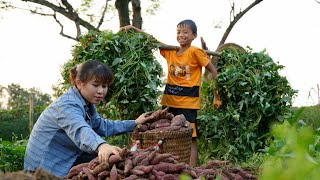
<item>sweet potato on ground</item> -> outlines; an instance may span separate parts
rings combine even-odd
[[[89,163],[81,163],[83,164],[79,164],[75,166],[74,166],[70,169],[68,173],[65,177],[66,178],[72,178],[72,177],[77,175],[82,171],[83,167],[88,167]]]
[[[167,158],[172,156],[173,155],[169,153],[165,153],[163,154],[157,153],[153,159],[149,162],[150,165],[154,165],[158,164],[163,160]]]
[[[92,173],[95,177],[97,175],[108,168],[109,168],[109,164],[105,162],[104,162],[102,163],[101,163],[93,169],[89,171],[91,172],[91,175]]]
[[[139,162],[138,161],[137,165],[141,165],[148,166],[151,160],[153,160],[157,153],[157,150],[154,150],[152,151],[143,159]]]
[[[154,168],[153,167],[152,165],[147,166],[141,165],[137,166],[136,165],[133,169],[133,170],[137,170],[145,172],[143,173],[146,174],[150,172],[152,172],[150,171]]]
[[[153,166],[154,169],[158,171],[169,172],[173,172],[177,173],[181,171],[187,167],[182,163],[176,164],[175,164],[163,162],[161,162],[158,164]]]
[[[110,180],[117,180],[118,178],[118,173],[115,163],[112,167],[111,171],[110,172]]]

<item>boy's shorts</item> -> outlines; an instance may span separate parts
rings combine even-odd
[[[193,129],[193,132],[192,137],[197,137],[198,132],[197,129],[197,109],[189,109],[177,108],[169,107],[169,112],[176,116],[177,115],[183,114],[185,117],[187,121],[189,121]],[[163,108],[165,108],[164,106]]]

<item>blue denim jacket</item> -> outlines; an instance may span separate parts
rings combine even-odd
[[[84,100],[76,88],[70,88],[69,90],[45,109],[40,116],[34,126],[29,138],[24,159],[24,170],[29,171],[34,171],[38,168],[42,168],[47,171],[57,176],[64,177],[68,172],[79,155],[83,152],[91,153],[96,153],[97,147],[106,141],[99,136],[104,136],[106,137],[123,133],[133,131],[135,124],[134,120],[110,120],[104,119],[97,113],[94,105],[87,106]]]

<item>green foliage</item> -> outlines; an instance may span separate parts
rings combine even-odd
[[[73,52],[73,59],[64,64],[62,71],[62,75],[65,87],[68,87],[68,78],[69,70],[76,65],[90,59],[98,60],[108,65],[113,70],[115,77],[114,82],[110,88],[104,102],[99,106],[99,110],[108,118],[125,119],[134,119],[144,112],[154,110],[158,98],[160,94],[158,87],[162,85],[160,78],[162,74],[162,68],[159,62],[153,56],[154,51],[158,46],[158,42],[152,37],[142,33],[126,32],[120,32],[116,34],[106,31],[102,32],[90,32],[81,38],[79,44],[74,47]]]
[[[40,91],[40,90],[35,88],[27,89],[22,88],[19,84],[10,84],[7,88],[3,88],[8,92],[8,104],[6,109],[4,108],[0,110],[0,139],[11,141],[12,136],[18,136],[23,138],[28,136],[29,132],[29,98],[32,93],[33,99],[33,116],[34,122],[44,109],[51,103],[51,99],[49,95]]]
[[[23,138],[28,136],[29,135],[28,120],[28,111],[22,110],[11,110],[3,111],[4,110],[0,111],[0,138],[4,140],[11,141],[12,141],[12,136],[17,136]]]
[[[296,91],[291,88],[286,78],[281,76],[278,72],[285,67],[274,62],[270,56],[264,51],[257,53],[252,52],[250,49],[244,53],[240,53],[232,49],[227,49],[222,52],[219,62],[217,79],[215,81],[203,82],[202,89],[202,107],[199,113],[199,133],[203,139],[199,142],[200,149],[209,157],[230,160],[234,162],[244,162],[265,145],[265,140],[268,135],[269,129],[269,125],[274,122],[281,122],[285,119],[291,116],[290,108],[292,104],[292,98],[296,95]],[[218,90],[220,98],[222,101],[222,106],[219,110],[212,106],[214,88]],[[210,147],[201,142],[210,142]]]
[[[8,93],[8,98],[7,109],[16,110],[22,110],[27,111],[29,108],[29,101],[30,95],[33,95],[33,104],[36,106],[41,106],[45,105],[46,106],[50,104],[51,103],[51,99],[50,95],[46,93],[42,93],[39,89],[35,88],[26,89],[21,87],[19,84],[16,84],[12,83],[11,85],[10,83],[6,89]]]
[[[292,126],[289,122],[284,122],[286,123],[274,125],[272,132],[274,139],[270,146],[265,149],[267,154],[266,158],[264,162],[261,166],[261,174],[259,179],[263,180],[274,179],[305,179],[312,180],[319,179],[320,163],[320,136],[314,133],[310,126],[304,126],[300,127],[296,125],[298,123],[294,123]]]
[[[320,105],[316,105],[314,106],[306,107],[302,107],[296,108],[298,107],[293,107],[292,110],[296,112],[297,111],[303,110],[300,115],[299,118],[305,122],[305,123],[309,125],[315,130],[319,131],[320,125]]]
[[[9,141],[3,141],[0,137],[0,171],[5,172],[9,172],[18,171],[23,169],[24,156],[26,148],[27,141],[25,140],[20,140],[11,142]]]

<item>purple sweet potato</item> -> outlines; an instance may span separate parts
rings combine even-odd
[[[137,165],[139,166],[135,166],[133,169],[133,170],[137,170],[145,172],[143,173],[146,174],[150,172],[152,172],[150,171],[154,168],[153,167],[152,165],[147,166],[141,165]]]
[[[83,171],[87,176],[89,180],[95,180],[96,179],[92,173],[91,172],[89,168],[87,167],[83,167]]]
[[[89,171],[95,176],[98,175],[100,173],[105,170],[109,167],[109,164],[104,162],[102,163],[101,163],[93,169]]]
[[[187,167],[182,163],[176,164],[175,164],[163,162],[161,162],[158,164],[153,166],[153,167],[156,171],[171,172],[175,172],[177,173],[181,171]]]
[[[118,173],[115,163],[112,167],[111,171],[110,172],[110,180],[117,180],[118,178]]]
[[[184,115],[182,114],[180,115],[176,115],[171,121],[171,126],[183,126],[186,120]]]
[[[173,155],[169,153],[165,153],[163,154],[157,153],[155,157],[149,162],[150,165],[154,165],[158,164],[163,160],[167,158],[172,156]]]
[[[75,166],[74,166],[70,169],[68,173],[65,177],[66,178],[71,178],[77,175],[82,171],[83,167],[88,167],[89,163],[81,163],[83,164],[79,164]]]
[[[143,159],[139,162],[138,161],[137,165],[141,165],[148,166],[151,160],[153,160],[157,153],[157,150],[154,150],[152,151]]]
[[[130,171],[133,167],[133,163],[131,159],[127,158],[125,161],[124,172],[124,174],[126,174],[130,172]]]

